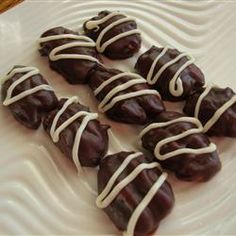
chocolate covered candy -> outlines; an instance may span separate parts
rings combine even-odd
[[[88,108],[80,104],[77,97],[72,97],[68,99],[61,99],[57,108],[49,113],[44,122],[44,127],[46,131],[50,136],[52,140],[56,145],[65,155],[67,157],[73,160],[78,170],[80,170],[81,166],[92,167],[97,166],[101,158],[106,154],[108,147],[108,137],[107,130],[109,126],[101,124],[97,119],[98,117],[97,113],[93,113],[89,112]]]
[[[148,84],[159,91],[161,95],[163,100],[176,101],[180,101],[185,99],[203,86],[205,82],[203,73],[201,71],[194,63],[194,58],[187,53],[180,53],[177,49],[173,49],[168,47],[160,48],[152,46],[149,50],[142,54],[138,59],[135,66],[136,71],[141,75],[147,80]]]
[[[121,152],[105,157],[100,163],[100,167],[98,173],[98,189],[99,195],[96,201],[98,207],[103,209],[118,229],[124,231],[126,236],[137,235],[142,236],[151,234],[156,230],[160,222],[171,210],[174,204],[174,196],[170,184],[166,181],[167,175],[166,173],[162,171],[158,163],[154,162],[150,163],[142,153],[126,152]]]
[[[95,44],[93,40],[83,35],[79,35],[79,34],[73,31],[63,27],[57,27],[49,30],[42,34],[39,40],[40,44],[40,52],[42,56],[47,56],[49,60],[50,67],[54,70],[61,74],[69,83],[74,84],[78,84],[87,83],[86,79],[87,75],[90,70],[95,64],[99,63],[99,57],[95,47]]]
[[[96,65],[90,73],[88,80],[89,85],[92,89],[96,97],[100,102],[98,107],[100,112],[105,112],[107,116],[114,120],[121,122],[136,124],[144,124],[146,123],[157,114],[158,114],[164,110],[164,106],[162,102],[158,92],[154,90],[149,89],[145,79],[141,78],[138,74],[127,72],[123,72],[119,70],[115,69],[109,69],[104,67],[100,65]]]
[[[53,89],[43,77],[37,68],[28,66],[15,66],[6,76],[2,78],[1,83],[2,88],[1,89],[2,100],[4,106],[8,106],[12,114],[17,121],[28,128],[36,129],[40,126],[42,118],[44,113],[49,111],[53,109],[57,106],[58,101]]]
[[[203,126],[203,130],[207,135],[214,136],[221,136],[236,137],[236,96],[234,91],[230,88],[220,88],[216,86],[210,85],[188,98],[184,108],[184,112],[190,116],[194,116],[200,120]]]
[[[83,26],[86,35],[96,41],[96,45],[97,51],[103,54],[111,59],[123,59],[131,57],[137,52],[139,51],[141,45],[141,41],[140,32],[137,28],[137,25],[134,18],[128,17],[123,14],[119,12],[102,11],[96,16],[86,21]]]
[[[198,119],[191,117],[185,117],[183,114],[175,112],[163,112],[155,118],[155,122],[144,128],[140,134],[141,142],[143,147],[151,152],[157,161],[160,162],[162,166],[174,172],[179,179],[190,181],[206,181],[213,177],[220,169],[221,165],[216,148],[215,144],[211,143],[207,136],[203,132],[203,127]]]

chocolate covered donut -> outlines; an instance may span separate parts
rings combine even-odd
[[[171,186],[169,184],[166,180],[167,174],[162,171],[158,163],[154,162],[150,163],[142,153],[126,152],[121,152],[105,157],[100,163],[100,167],[98,173],[98,189],[99,195],[96,201],[98,207],[103,209],[118,229],[124,231],[127,236],[137,235],[142,236],[151,234],[156,230],[160,222],[171,210],[174,204],[174,197]]]
[[[2,100],[4,106],[8,106],[12,114],[17,121],[28,128],[36,129],[40,126],[41,122],[44,112],[47,112],[53,109],[57,106],[58,101],[53,89],[43,77],[37,68],[28,66],[15,66],[6,76],[2,78],[1,83],[2,88],[1,89]]]
[[[97,119],[98,117],[97,113],[93,113],[89,112],[88,108],[80,104],[77,97],[72,97],[68,99],[61,99],[58,106],[55,110],[51,111],[45,119],[43,124],[46,131],[50,136],[52,140],[57,146],[65,155],[67,157],[73,160],[78,170],[80,170],[82,166],[92,167],[97,166],[101,158],[106,154],[108,147],[108,138],[107,129],[110,128],[106,125],[102,125]]]
[[[194,116],[200,120],[203,126],[203,131],[211,136],[221,136],[236,137],[236,96],[234,91],[230,88],[222,88],[210,85],[197,92],[187,99],[184,109],[184,112],[190,116]]]
[[[100,102],[98,107],[100,112],[105,112],[109,118],[121,122],[136,124],[143,124],[147,123],[150,119],[164,110],[164,106],[162,102],[158,92],[149,88],[145,80],[137,74],[128,72],[123,72],[119,70],[115,69],[108,69],[101,65],[97,65],[92,69],[88,78],[88,83],[92,90],[93,90],[96,97]]]
[[[203,73],[201,71],[194,63],[194,58],[187,53],[182,53],[175,49],[169,48],[171,47],[160,48],[152,46],[149,50],[142,54],[138,59],[135,66],[136,71],[147,80],[148,84],[159,91],[161,95],[163,100],[176,101],[180,101],[185,99],[203,86],[205,82]]]
[[[137,28],[137,25],[134,18],[128,17],[123,14],[119,12],[102,11],[96,16],[86,21],[83,26],[86,35],[96,41],[96,45],[97,51],[103,54],[111,59],[123,59],[131,57],[137,52],[139,51],[141,45],[141,41],[140,32]]]
[[[73,31],[63,27],[57,27],[49,30],[42,34],[41,38],[39,39],[40,45],[40,52],[42,56],[47,56],[49,60],[50,67],[54,70],[61,74],[69,83],[73,84],[77,84],[86,83],[86,79],[87,75],[90,70],[95,64],[99,63],[99,57],[95,47],[95,44],[93,40],[83,35],[79,35],[79,34]]]
[[[213,177],[221,168],[221,164],[217,152],[215,144],[211,143],[207,136],[203,132],[203,128],[200,122],[196,118],[190,117],[186,117],[180,113],[167,111],[169,112],[163,112],[156,117],[155,121],[143,129],[140,135],[142,146],[153,154],[156,160],[161,163],[162,166],[174,172],[179,179],[190,181],[206,181]]]

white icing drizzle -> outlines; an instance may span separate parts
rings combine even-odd
[[[168,175],[164,172],[153,185],[134,211],[130,219],[127,227],[127,231],[123,234],[127,236],[132,235],[134,235],[134,231],[137,223],[140,216],[144,210],[149,204],[161,186],[162,186],[166,179]]]
[[[114,42],[117,41],[122,38],[135,34],[140,34],[140,31],[137,29],[130,30],[119,34],[114,37],[113,37],[105,42],[101,45],[101,43],[106,33],[116,26],[123,23],[130,21],[135,21],[135,19],[133,18],[127,17],[116,20],[104,28],[100,33],[96,41],[96,45],[97,51],[101,53],[104,52],[107,47]],[[94,29],[98,30],[100,25],[104,23],[110,19],[115,16],[123,16],[121,13],[117,12],[113,12],[109,14],[101,19],[97,20],[93,20],[87,21],[87,22],[85,26],[88,30]]]
[[[159,93],[155,90],[147,89],[133,92],[129,92],[125,94],[117,95],[118,93],[123,91],[137,84],[147,83],[146,82],[146,80],[137,74],[128,72],[125,72],[111,77],[107,80],[102,83],[94,92],[95,95],[99,94],[104,88],[116,80],[118,80],[123,77],[128,76],[134,79],[132,79],[112,89],[103,99],[100,103],[98,107],[99,111],[101,112],[105,112],[113,107],[117,102],[135,97],[146,95],[157,95],[160,97]]]
[[[214,86],[210,85],[206,87],[204,91],[199,97],[196,104],[194,112],[194,117],[198,118],[201,104],[203,100],[208,94],[212,88]]]
[[[137,153],[133,153],[126,157],[126,158],[119,167],[113,174],[107,184],[103,190],[97,198],[96,203],[99,208],[105,208],[110,205],[112,201],[116,198],[120,191],[133,181],[143,170],[148,169],[152,169],[156,167],[161,168],[159,164],[155,162],[151,163],[141,163],[127,176],[115,186],[114,185],[116,181],[120,175],[125,169],[133,159],[137,158],[143,154],[139,152]],[[162,173],[162,174],[153,185],[145,196],[135,209],[130,218],[127,227],[127,231],[123,233],[126,235],[133,235],[134,233],[135,227],[141,214],[148,205],[152,199],[164,182],[167,177],[167,173]]]
[[[194,124],[198,127],[197,128],[193,128],[185,131],[179,134],[169,137],[166,138],[158,142],[155,147],[154,152],[156,158],[160,160],[165,160],[172,157],[183,154],[195,154],[199,155],[202,154],[211,153],[215,151],[216,149],[216,145],[212,143],[209,144],[209,146],[201,148],[194,149],[192,148],[181,148],[170,152],[165,154],[161,154],[160,151],[163,146],[169,143],[176,141],[193,134],[201,133],[203,132],[203,128],[199,120],[195,118],[191,117],[181,117],[176,119],[169,121],[157,123],[152,123],[142,130],[139,137],[141,138],[148,132],[153,129],[161,128],[164,127],[180,122],[186,122]]]
[[[110,101],[107,105],[99,109],[101,111],[99,112],[104,112],[110,109],[118,102],[132,98],[142,96],[151,95],[155,95],[159,96],[159,94],[156,90],[146,89],[144,90],[143,90],[127,93],[129,94],[124,94],[117,96]]]
[[[20,93],[12,97],[13,92],[16,87],[17,86],[33,76],[39,74],[39,70],[37,68],[33,67],[22,67],[18,68],[15,68],[7,75],[1,80],[1,84],[5,83],[7,80],[11,78],[15,75],[19,73],[25,73],[25,74],[21,76],[18,80],[14,81],[9,87],[5,98],[2,105],[7,106],[20,100],[24,98],[37,92],[42,90],[53,91],[52,87],[46,84],[39,85],[27,90]]]
[[[215,112],[211,118],[207,121],[203,128],[203,132],[207,132],[219,119],[224,112],[233,105],[236,101],[236,95],[235,95],[231,98],[225,103],[217,110]],[[213,87],[213,85],[210,85],[206,87],[204,91],[199,97],[196,104],[194,112],[194,115],[197,119],[199,116],[200,108],[201,104],[204,99],[209,93],[210,91]]]
[[[95,42],[91,39],[85,36],[70,34],[63,34],[59,35],[55,35],[43,37],[39,39],[39,43],[43,43],[55,40],[67,39],[71,39],[80,40],[82,41],[78,41],[74,42],[74,41],[67,43],[64,44],[54,48],[49,54],[49,58],[51,61],[55,61],[63,59],[70,59],[87,60],[97,62],[99,63],[98,59],[89,55],[75,54],[64,54],[60,52],[63,51],[63,50],[75,47],[94,47],[96,46]]]
[[[155,59],[152,64],[149,70],[147,77],[147,82],[151,85],[155,84],[158,80],[162,74],[166,69],[174,64],[182,58],[186,56],[189,60],[184,63],[176,72],[173,77],[170,81],[169,86],[169,91],[173,96],[177,97],[182,95],[183,93],[183,86],[182,81],[179,77],[179,76],[181,73],[183,71],[190,65],[195,61],[195,59],[187,53],[182,53],[175,58],[171,60],[162,66],[155,75],[153,75],[156,66],[161,57],[163,57],[166,53],[170,47],[166,46],[162,51]]]
[[[79,172],[81,168],[81,166],[79,160],[78,153],[81,137],[88,123],[92,120],[97,119],[98,116],[97,113],[92,113],[84,111],[80,111],[75,114],[68,119],[58,127],[56,128],[58,121],[61,116],[72,103],[77,103],[78,101],[78,97],[73,97],[69,98],[64,104],[61,109],[57,112],[56,116],[55,116],[50,129],[50,135],[53,141],[54,142],[58,142],[60,133],[64,130],[78,118],[83,116],[83,119],[76,133],[74,140],[72,152],[72,157],[75,164],[78,170]]]

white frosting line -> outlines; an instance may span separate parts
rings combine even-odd
[[[127,93],[129,94],[125,94],[119,95],[117,96],[112,99],[111,100],[108,104],[99,109],[100,112],[105,112],[110,109],[118,102],[132,98],[137,97],[149,95],[155,95],[159,96],[159,94],[156,90],[146,89],[144,90],[143,90]]]
[[[96,44],[97,46],[97,51],[101,53],[104,52],[107,47],[116,41],[117,41],[122,38],[124,38],[131,35],[136,34],[140,34],[140,31],[138,29],[134,29],[132,30],[131,30],[121,33],[110,39],[102,44],[102,46],[99,45],[101,44]]]
[[[102,200],[103,201],[99,203],[98,207],[102,208],[106,208],[107,206],[111,204],[111,203],[117,196],[123,188],[124,188],[136,178],[143,170],[148,169],[152,169],[159,166],[160,165],[156,162],[151,162],[153,163],[144,163],[140,164],[128,175],[120,182],[116,185],[106,197],[106,198]]]
[[[172,141],[168,140],[163,140],[163,142],[161,143],[157,143],[160,145],[156,145],[155,150],[154,148],[154,153],[156,157],[158,157],[159,160],[165,160],[178,155],[187,154],[194,154],[199,155],[203,154],[210,153],[214,152],[216,150],[216,146],[214,143],[210,143],[209,146],[201,148],[194,149],[192,148],[181,148],[166,154],[160,154],[160,150],[161,146],[162,146]],[[178,137],[181,138],[181,136]]]
[[[217,109],[213,115],[206,123],[203,128],[203,132],[208,132],[211,127],[220,119],[221,115],[236,102],[236,95],[235,95],[231,98],[224,104],[218,109]],[[206,87],[204,91],[199,97],[196,104],[194,112],[194,115],[197,119],[199,116],[199,115],[201,104],[204,99],[209,93],[210,91],[213,87],[213,85],[210,85]]]
[[[194,124],[200,129],[202,130],[202,126],[199,120],[195,118],[191,117],[179,117],[179,118],[172,120],[164,122],[152,123],[144,128],[139,135],[139,138],[141,138],[147,133],[151,130],[153,129],[165,127],[170,125],[173,124],[180,122],[186,122]]]
[[[182,81],[179,77],[179,76],[188,66],[192,64],[195,60],[194,58],[190,56],[190,59],[183,64],[177,71],[171,80],[169,84],[169,88],[170,92],[172,95],[177,97],[182,95],[183,93],[183,86]]]
[[[101,84],[100,85],[97,89],[94,90],[94,94],[96,95],[101,92],[104,88],[113,82],[123,77],[127,76],[133,78],[142,78],[142,77],[135,73],[125,72],[123,72],[111,77],[107,80],[105,81]]]
[[[65,111],[69,105],[73,103],[77,103],[79,101],[78,98],[79,97],[74,96],[70,98],[63,104],[63,107],[59,110],[55,116],[50,129],[50,135],[53,141],[56,142],[59,140],[56,137],[56,128],[58,121],[60,117]]]
[[[77,119],[83,116],[85,116],[89,114],[89,112],[84,111],[80,111],[78,112],[67,120],[61,125],[56,129],[53,135],[53,140],[54,142],[58,142],[59,140],[59,136],[61,132],[65,129]]]
[[[10,71],[10,73],[5,76],[1,79],[1,84],[4,84],[8,79],[12,78],[15,74],[20,73],[24,73],[28,72],[32,73],[34,71],[35,74],[39,74],[39,70],[35,67],[31,67],[27,66],[29,67],[24,67],[14,68],[14,69]]]
[[[150,189],[146,195],[139,204],[134,211],[130,219],[129,220],[127,228],[127,232],[123,232],[125,233],[123,234],[127,236],[134,235],[136,225],[140,216],[144,210],[149,204],[157,192],[163,184],[165,181],[167,177],[167,173],[164,172],[153,185]]]
[[[75,164],[78,170],[79,172],[81,168],[81,166],[79,160],[78,154],[81,137],[89,121],[96,119],[98,117],[97,113],[92,113],[84,111],[80,111],[78,112],[68,119],[57,128],[56,128],[58,121],[61,116],[72,103],[77,103],[79,98],[74,96],[68,99],[57,113],[54,118],[50,129],[50,135],[53,141],[54,142],[58,142],[60,133],[64,130],[77,119],[82,116],[84,116],[84,117],[76,133],[73,145],[72,152],[72,157]]]
[[[17,85],[21,84],[21,83],[35,75],[39,74],[39,70],[37,68],[33,67],[24,67],[20,68],[15,68],[7,75],[3,78],[1,82],[2,84],[8,80],[8,79],[12,78],[15,74],[20,73],[27,73],[23,75],[19,78],[19,79],[13,82],[9,87],[5,98],[2,105],[7,106],[20,100],[41,90],[53,91],[52,87],[46,84],[43,84],[32,88],[22,92],[12,97],[13,92]]]
[[[106,208],[116,198],[120,191],[133,181],[140,173],[146,169],[152,169],[156,167],[160,167],[159,163],[152,162],[154,163],[141,163],[127,176],[115,186],[114,185],[120,175],[126,168],[133,159],[137,158],[143,154],[139,152],[140,153],[133,153],[126,157],[126,158],[119,167],[113,174],[103,190],[97,198],[96,203],[99,208]],[[130,218],[127,227],[127,231],[123,233],[126,235],[133,235],[134,233],[135,227],[141,214],[148,205],[154,196],[167,178],[167,173],[162,173],[162,174],[153,185],[145,196],[135,209]]]
[[[117,170],[113,173],[112,177],[111,177],[103,190],[99,195],[96,200],[96,203],[99,208],[104,208],[103,201],[109,194],[112,188],[119,176],[126,168],[132,160],[142,155],[144,155],[140,152],[136,152],[138,153],[133,153],[126,157],[122,163]]]
[[[79,129],[78,129],[76,134],[72,151],[72,157],[75,164],[78,170],[80,170],[81,166],[80,164],[78,155],[79,147],[82,135],[86,128],[86,127],[91,120],[94,120],[98,118],[98,114],[96,113],[89,113],[89,114],[85,116],[80,125]]]
[[[91,39],[88,37],[83,35],[67,34],[62,34],[58,35],[55,35],[47,36],[39,38],[39,43],[43,43],[51,41],[65,39],[69,39],[82,40],[93,43],[93,47],[95,47],[95,42]]]
[[[91,30],[95,28],[95,29],[99,28],[99,25],[107,21],[113,17],[116,16],[121,15],[122,17],[122,14],[118,12],[111,12],[111,13],[102,18],[98,20],[91,20],[87,21],[85,27],[89,30]]]
[[[199,116],[200,107],[203,100],[208,94],[212,88],[212,85],[208,86],[207,86],[204,91],[199,97],[196,104],[194,112],[194,117],[198,118]]]
[[[117,102],[131,98],[150,94],[153,95],[157,95],[160,97],[159,93],[157,91],[149,89],[142,90],[119,95],[116,95],[120,92],[124,91],[129,88],[137,84],[146,83],[145,79],[143,79],[140,75],[133,73],[127,72],[125,72],[111,77],[107,80],[102,83],[94,92],[95,95],[97,95],[107,86],[113,82],[123,77],[128,76],[134,79],[132,79],[112,89],[103,99],[100,103],[98,107],[99,111],[101,112],[105,112],[113,107]]]
[[[206,132],[216,123],[224,112],[236,102],[236,95],[233,96],[233,97],[217,110],[214,114],[207,122],[204,126],[203,131]]]
[[[182,53],[180,54],[175,58],[169,61],[161,67],[158,71],[150,81],[149,83],[151,84],[155,84],[162,74],[166,69],[174,64],[182,58],[187,56],[189,54],[185,53]],[[164,47],[163,51],[165,49]]]
[[[101,43],[106,33],[113,28],[118,25],[129,21],[135,21],[135,19],[127,17],[125,17],[117,20],[106,26],[100,33],[96,41],[96,45],[97,51],[101,53],[104,52],[107,47],[114,42],[117,41],[122,38],[126,37],[130,35],[136,34],[140,34],[140,31],[137,29],[130,30],[119,34],[105,42],[101,45]],[[100,25],[104,23],[110,19],[115,16],[123,16],[123,15],[117,12],[113,12],[109,14],[101,19],[97,20],[91,20],[86,23],[85,27],[89,30],[94,29],[98,30]]]
[[[63,34],[59,35],[55,35],[43,37],[38,40],[40,41],[38,42],[43,43],[55,40],[68,39],[83,40],[81,41],[72,42],[66,43],[64,44],[54,48],[49,54],[49,58],[51,61],[55,61],[63,59],[70,59],[87,60],[96,62],[100,62],[94,57],[89,55],[77,54],[68,54],[66,53],[64,54],[60,52],[63,51],[63,50],[75,47],[95,47],[96,44],[89,38],[85,36],[81,36],[72,34]]]
[[[114,88],[108,93],[100,103],[98,107],[99,111],[100,110],[110,101],[110,99],[120,92],[125,90],[137,84],[146,83],[145,79],[141,78],[139,79],[132,80],[125,82],[125,83]]]
[[[12,96],[12,94],[17,85],[21,84],[21,83],[35,75],[39,74],[39,72],[36,68],[36,70],[32,70],[28,72],[22,76],[17,80],[12,83],[7,90],[7,92],[6,96],[5,101],[9,100]]]
[[[25,91],[7,100],[4,100],[3,105],[6,106],[7,106],[18,101],[22,99],[39,91],[45,90],[50,91],[54,91],[52,87],[48,85],[44,84],[42,85],[40,85],[33,88]]]
[[[141,132],[139,137],[141,138],[148,132],[153,129],[165,127],[179,122],[188,122],[196,125],[197,127],[198,128],[193,128],[185,131],[177,135],[165,138],[157,143],[154,150],[155,157],[160,160],[165,160],[172,157],[183,154],[197,154],[197,155],[214,152],[216,149],[216,145],[212,143],[209,144],[209,146],[201,148],[194,149],[190,148],[181,148],[162,155],[160,152],[161,148],[165,145],[172,142],[176,141],[193,134],[201,133],[203,132],[203,128],[200,122],[200,121],[195,118],[191,117],[181,117],[170,121],[158,123],[153,123],[148,126],[144,129]]]
[[[116,26],[126,22],[133,21],[135,20],[132,18],[124,17],[126,18],[122,18],[118,20],[117,20],[104,28],[100,33],[96,41],[97,46],[97,50],[100,52],[103,52],[105,50],[104,47],[105,43],[102,47],[101,44],[101,42],[105,34],[110,30]],[[108,42],[107,40],[106,44]],[[114,38],[117,36],[113,37]],[[105,47],[106,49],[106,46]]]
[[[156,66],[158,62],[161,58],[162,57],[163,57],[168,50],[169,48],[169,46],[166,46],[161,52],[155,59],[152,64],[150,68],[146,78],[148,83],[151,84],[155,84],[158,79],[158,77],[157,79],[155,75],[153,78],[154,71]]]
[[[193,57],[186,53],[182,53],[175,58],[171,60],[162,66],[154,76],[153,75],[155,68],[155,67],[160,59],[162,57],[165,55],[169,48],[167,45],[162,51],[156,58],[153,62],[148,73],[147,78],[148,83],[151,85],[155,84],[158,80],[162,74],[166,69],[174,64],[182,58],[185,57],[189,57],[190,59],[183,64],[176,72],[173,77],[170,81],[169,86],[169,91],[173,96],[177,97],[182,95],[183,93],[183,86],[182,81],[179,77],[179,76],[183,70],[184,71],[188,66],[192,64],[195,60]]]

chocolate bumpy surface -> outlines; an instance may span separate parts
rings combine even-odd
[[[94,119],[89,121],[82,134],[78,151],[77,155],[79,159],[81,166],[93,167],[98,165],[102,157],[106,154],[108,147],[108,135],[107,130],[109,126],[101,124],[97,119]],[[66,157],[73,159],[72,154],[73,145],[75,140],[76,133],[79,128],[84,117],[84,116],[78,118],[61,132],[58,142],[56,142],[56,146],[63,152]],[[88,107],[83,106],[79,103],[71,103],[59,118],[57,124],[56,128],[58,127],[70,118],[77,113],[81,111],[89,111]],[[49,135],[53,121],[55,117],[58,112],[63,106],[67,99],[61,99],[56,109],[50,112],[47,116],[44,121],[44,128]]]
[[[147,95],[138,96],[126,99],[118,102],[110,109],[106,111],[107,116],[112,119],[116,121],[127,123],[136,124],[144,124],[150,121],[153,117],[161,112],[165,109],[162,101],[158,94],[145,94]],[[106,68],[100,65],[97,65],[90,71],[88,79],[88,83],[93,91],[97,89],[101,84],[108,80],[113,76],[120,74],[122,71],[115,69]],[[113,89],[123,84],[132,78],[129,76],[124,76],[119,79],[114,81],[103,88],[100,93],[97,94],[96,97],[101,102],[107,94]],[[118,93],[117,95],[126,94],[132,92],[145,90],[149,89],[148,85],[144,82],[145,83],[136,84]]]
[[[66,59],[54,60],[54,61],[49,58],[52,51],[54,49],[61,46],[66,45],[70,43],[79,43],[77,42],[83,43],[87,40],[79,39],[74,39],[65,37],[65,38],[43,42],[40,43],[41,48],[39,50],[42,56],[47,56],[49,59],[49,63],[51,68],[61,74],[69,83],[74,84],[79,84],[86,83],[86,78],[88,73],[93,66],[98,63],[100,59],[98,54],[95,48],[95,42],[93,47],[89,46],[75,46],[62,50],[61,53],[69,55],[84,55],[91,56],[95,61],[82,59]],[[67,34],[71,35],[80,36],[77,32],[71,30],[63,27],[58,27],[50,29],[42,34],[40,39],[50,36],[58,36]],[[97,59],[97,63],[95,60]]]
[[[232,104],[222,111],[225,111],[220,115],[215,116],[216,118],[215,122],[213,122],[211,127],[208,128],[204,131],[210,136],[221,136],[236,137],[236,107],[235,92],[230,88],[220,88],[214,86],[210,88],[209,92],[203,98],[201,102],[198,110],[199,110],[197,117],[201,122],[204,127],[207,123],[219,109],[226,105],[226,103],[232,101]],[[195,116],[196,105],[198,101],[200,96],[205,92],[206,88],[204,88],[194,94],[186,100],[186,105],[185,103],[184,111],[187,115],[191,116]]]
[[[208,151],[204,153],[204,151],[199,151],[199,153],[190,153],[188,152],[177,155],[175,155],[169,158],[161,160],[160,156],[155,156],[155,151],[156,145],[162,141],[184,133],[185,132],[189,132],[190,129],[197,129],[198,127],[193,123],[184,120],[180,122],[175,122],[171,124],[164,127],[160,127],[151,129],[147,132],[141,137],[142,145],[145,149],[149,150],[153,155],[153,159],[158,161],[163,167],[170,170],[174,172],[176,176],[180,179],[188,181],[206,181],[213,177],[221,168],[221,164],[216,150],[214,146],[206,135],[201,132],[201,129],[195,131],[191,134],[177,140],[173,141],[167,143],[162,145],[160,149],[160,154],[165,155],[173,152],[177,150],[186,150],[190,149],[199,150],[208,149]],[[173,121],[182,117],[187,118],[183,114],[176,112],[168,112],[170,111],[162,113],[155,118],[154,122],[160,123],[164,122]]]
[[[161,95],[163,100],[176,101],[180,101],[185,99],[203,86],[205,82],[204,76],[200,69],[196,65],[192,63],[182,70],[179,76],[181,85],[183,91],[177,96],[173,95],[170,90],[170,83],[175,74],[178,70],[182,66],[189,61],[188,55],[182,57],[174,63],[166,68],[160,75],[156,82],[154,84],[150,84],[151,86],[159,91]],[[161,48],[153,46],[140,56],[137,61],[135,67],[136,71],[145,78],[147,79],[147,77],[151,68],[152,64],[157,57],[162,53],[165,48]],[[157,74],[159,70],[169,62],[173,60],[178,57],[181,53],[176,49],[168,48],[166,52],[160,58],[155,65],[151,79]],[[177,84],[174,85],[177,87]]]
[[[103,54],[111,59],[123,59],[131,57],[137,52],[138,52],[141,46],[141,38],[140,33],[136,33],[121,38],[108,45],[104,51]],[[118,14],[107,20],[103,23],[94,28],[90,29],[85,25],[91,21],[96,21],[102,19],[107,16],[115,12],[106,11],[98,12],[98,15],[86,21],[83,26],[86,35],[96,41],[103,30],[110,25],[118,20],[128,17],[118,12]],[[129,31],[137,29],[137,25],[134,19],[130,19],[130,20],[119,24],[113,27],[108,31],[105,34],[101,41],[101,45],[105,43],[109,40],[114,38],[122,33],[129,32]]]
[[[136,178],[122,189],[111,203],[111,204],[103,209],[119,230],[126,231],[130,219],[135,210],[154,184],[162,174],[162,171],[158,168],[151,168],[149,169],[145,169],[140,172]],[[161,220],[169,214],[174,204],[174,196],[170,184],[165,180],[156,192],[149,203],[144,209],[139,217],[134,229],[134,235],[144,236],[153,233],[158,227]],[[101,193],[104,189],[108,182],[117,170],[132,152],[123,152],[125,151],[107,156],[101,161],[98,173],[98,192]],[[113,189],[136,168],[145,163],[150,163],[145,156],[141,154],[138,157],[131,160],[128,165],[121,173],[114,184]]]
[[[53,90],[45,90],[43,89],[22,98],[8,105],[9,108],[12,114],[17,121],[26,127],[32,129],[37,129],[40,125],[45,112],[48,112],[53,109],[57,106],[58,100]],[[29,77],[29,78],[24,81],[16,85],[12,93],[12,98],[20,94],[28,91],[39,86],[48,85],[48,83],[39,72]],[[6,98],[9,87],[11,86],[29,72],[23,72],[14,74],[11,78],[7,79],[2,85],[1,92],[3,102]],[[12,70],[7,74],[9,75],[14,69],[23,68],[23,69],[32,67],[20,66],[14,66]]]

